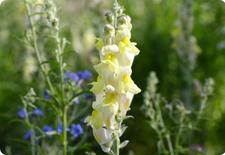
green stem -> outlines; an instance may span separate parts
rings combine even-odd
[[[59,27],[56,27],[56,33],[55,38],[57,46],[56,60],[58,57],[59,59],[58,63],[59,67],[60,77],[60,82],[61,102],[63,106],[63,110],[62,108],[63,114],[63,119],[62,117],[63,123],[63,155],[67,155],[67,149],[68,145],[67,136],[67,131],[68,121],[67,117],[68,109],[67,103],[69,103],[65,100],[65,96],[64,79],[64,74],[63,57],[63,53],[64,47],[62,47],[62,43],[61,39],[59,35]]]
[[[33,125],[32,125],[28,115],[27,108],[26,104],[25,106],[25,110],[26,116],[25,120],[28,125],[30,128],[31,133],[32,133],[30,141],[31,143],[31,151],[32,155],[35,155],[36,153],[36,145],[34,144],[36,144],[35,140],[36,138],[34,129]]]
[[[63,110],[63,155],[67,155],[67,143],[68,145],[67,138],[67,106],[65,106]]]
[[[183,113],[180,119],[180,126],[178,132],[176,136],[175,145],[175,151],[176,149],[175,154],[178,155],[179,155],[180,150],[179,152],[180,142],[180,138],[183,128],[184,115]]]
[[[56,28],[56,37],[55,35],[57,45],[57,49],[58,53],[56,55],[56,60],[58,56],[59,60],[59,64],[60,76],[61,86],[61,90],[62,102],[65,103],[64,100],[64,73],[63,58],[63,49],[61,44],[62,44],[61,40],[59,36],[59,28]]]
[[[174,155],[174,152],[171,140],[170,135],[166,135],[166,138],[169,149],[170,153],[170,155]]]
[[[199,122],[201,120],[202,116],[202,114],[206,106],[206,104],[208,97],[204,95],[205,96],[201,99],[201,103],[199,111],[197,117],[197,122]]]
[[[31,125],[31,134],[32,132],[31,141],[31,146],[32,150],[31,148],[32,152],[32,155],[33,155],[37,154],[35,153],[36,151],[36,147],[34,146],[36,146],[35,142],[36,144],[35,140],[35,136],[36,138],[35,133],[35,132],[33,128],[33,125]]]
[[[116,139],[116,155],[119,155],[120,153],[120,141],[119,134],[117,132]]]
[[[120,131],[123,120],[118,117],[118,115],[116,116],[117,122],[116,129],[114,133],[115,138],[114,147],[114,155],[120,155]]]
[[[161,152],[162,150],[163,154],[166,154],[167,151],[164,143],[162,133],[161,134],[160,129],[157,129],[155,130],[158,135],[159,139],[160,144],[161,142],[161,147],[159,148],[158,146],[158,150]]]
[[[118,10],[118,5],[119,5],[117,1],[118,0],[115,0],[114,3],[114,9],[113,7],[114,11],[113,9],[114,13],[114,25],[113,25],[115,29],[115,36],[116,34],[117,26],[117,22],[118,12],[117,14]]]

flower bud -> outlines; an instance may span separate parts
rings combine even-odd
[[[107,35],[112,36],[115,32],[115,30],[113,26],[109,24],[106,24],[104,28],[104,32],[106,36]]]
[[[106,20],[109,24],[112,24],[114,20],[114,17],[112,12],[108,12],[105,14]]]
[[[118,19],[118,24],[121,25],[125,24],[129,24],[131,21],[130,17],[125,15],[121,15],[123,16],[119,16]]]
[[[124,9],[120,7],[117,11],[117,13],[119,16],[123,14]]]

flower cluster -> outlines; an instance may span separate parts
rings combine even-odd
[[[131,37],[131,31],[132,27],[131,22],[131,18],[123,13],[123,9],[117,4],[114,5],[114,13],[110,12],[106,13],[106,17],[107,23],[105,26],[104,35],[104,39],[98,39],[97,45],[97,49],[99,50],[100,59],[100,63],[94,67],[98,74],[97,82],[93,82],[92,92],[96,95],[96,100],[93,104],[93,109],[92,115],[87,118],[87,122],[92,126],[95,138],[100,145],[104,152],[110,152],[112,146],[115,139],[115,134],[122,135],[121,126],[122,121],[126,116],[127,111],[130,109],[130,105],[134,95],[141,91],[135,84],[131,78],[132,71],[131,67],[135,56],[139,54],[139,50],[136,46],[136,43],[130,41]]]
[[[21,108],[18,112],[18,116],[19,118],[24,119],[27,117],[32,116],[40,117],[44,116],[44,112],[39,108],[35,108],[32,112],[26,112],[28,111],[24,108]],[[62,124],[60,124],[56,127],[55,131],[54,128],[52,126],[48,125],[44,125],[42,129],[43,133],[45,133],[45,135],[51,136],[57,134],[62,134],[63,129]],[[82,134],[84,133],[84,130],[80,124],[71,124],[71,125],[67,130],[72,136],[73,138],[77,138]],[[33,133],[30,129],[29,131],[25,133],[24,138],[25,140],[29,140],[33,134]]]
[[[85,82],[83,81],[87,81],[91,79],[92,77],[92,73],[90,71],[86,70],[82,71],[79,71],[75,73],[68,71],[64,73],[65,81],[70,81],[74,83],[75,85],[80,86]]]
[[[71,134],[74,139],[77,138],[84,133],[84,131],[83,127],[79,124],[72,124],[70,128],[67,129],[67,131]],[[51,136],[56,134],[60,134],[58,135],[62,134],[62,126],[63,125],[59,124],[56,129],[55,131],[52,127],[52,126],[47,125],[43,126],[42,130],[45,135]],[[33,134],[34,133],[30,130],[27,132],[26,132],[23,138],[26,140],[29,140]]]
[[[30,114],[34,116],[44,116],[44,114],[42,110],[38,108],[35,108]],[[27,113],[25,109],[23,108],[21,108],[18,112],[18,114],[19,118],[23,119],[27,117]]]

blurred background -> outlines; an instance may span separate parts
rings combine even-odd
[[[150,71],[155,71],[160,81],[159,88],[160,93],[169,100],[176,99],[186,100],[182,92],[186,87],[186,77],[183,73],[184,68],[189,68],[189,65],[193,65],[189,74],[197,84],[203,82],[206,78],[210,77],[214,78],[216,85],[214,94],[207,108],[207,113],[208,121],[201,126],[204,130],[204,145],[209,155],[220,154],[225,151],[225,61],[225,3],[220,0],[203,0],[193,1],[192,8],[192,13],[188,14],[190,19],[186,24],[191,24],[191,33],[194,43],[188,46],[193,46],[192,61],[185,63],[185,56],[182,57],[179,53],[179,46],[183,44],[179,40],[183,33],[179,26],[182,21],[183,14],[186,9],[182,9],[183,1],[179,0],[118,0],[124,7],[126,13],[132,17],[133,30],[132,31],[132,39],[137,45],[141,52],[136,58],[133,67],[133,72],[132,76],[135,82],[144,91],[146,88],[146,79]],[[17,117],[17,112],[22,104],[20,99],[31,86],[35,88],[41,87],[38,82],[39,77],[35,76],[38,68],[34,55],[31,50],[24,45],[23,40],[26,28],[28,24],[24,5],[21,0],[6,0],[0,7],[0,117],[0,148],[3,150],[9,147],[18,155],[26,148],[21,141],[23,138],[23,125],[14,121]],[[93,69],[93,65],[98,61],[98,53],[95,47],[95,38],[103,35],[104,15],[107,10],[112,8],[112,1],[106,0],[66,0],[64,1],[56,0],[59,11],[59,16],[61,21],[62,33],[70,42],[65,62],[69,62],[73,71],[87,69],[91,70],[96,75]],[[140,109],[143,102],[143,95],[139,94],[135,98],[132,105],[132,110],[128,113],[136,118],[125,121],[129,127],[123,137],[124,140],[129,139],[131,143],[123,150],[123,154],[146,155],[154,155],[156,151],[156,136],[147,123],[143,114]],[[102,154],[98,146],[95,143],[91,148]]]

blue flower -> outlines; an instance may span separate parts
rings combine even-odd
[[[78,71],[77,74],[80,79],[86,80],[90,80],[92,77],[92,73],[90,71],[86,70],[84,71]]]
[[[70,71],[65,72],[64,77],[65,75],[65,80],[71,80],[75,82],[79,82],[81,80],[90,80],[92,77],[92,73],[90,71],[86,70],[84,71],[79,71],[76,73],[68,72]]]
[[[62,124],[60,124],[56,127],[58,128],[56,129],[58,134],[61,134],[63,129]]]
[[[72,124],[70,130],[70,132],[73,136],[75,138],[79,137],[82,133],[83,134],[84,131],[80,124]]]
[[[31,130],[27,132],[26,132],[23,138],[25,139],[23,140],[29,140],[33,134]]]
[[[46,100],[50,100],[51,98],[51,97],[48,91],[46,90],[45,89],[43,96],[44,94],[44,99]]]
[[[64,77],[65,75],[65,80],[71,80],[75,82],[78,82],[79,81],[79,77],[76,73],[68,72],[69,71],[65,72]]]
[[[42,110],[38,108],[37,108],[33,110],[33,114],[37,116],[44,116],[44,114]]]
[[[53,131],[53,128],[51,126],[45,125],[42,130],[43,130],[43,132],[47,133]]]
[[[26,116],[26,110],[23,108],[21,108],[18,112],[18,116],[22,119],[24,119]]]

